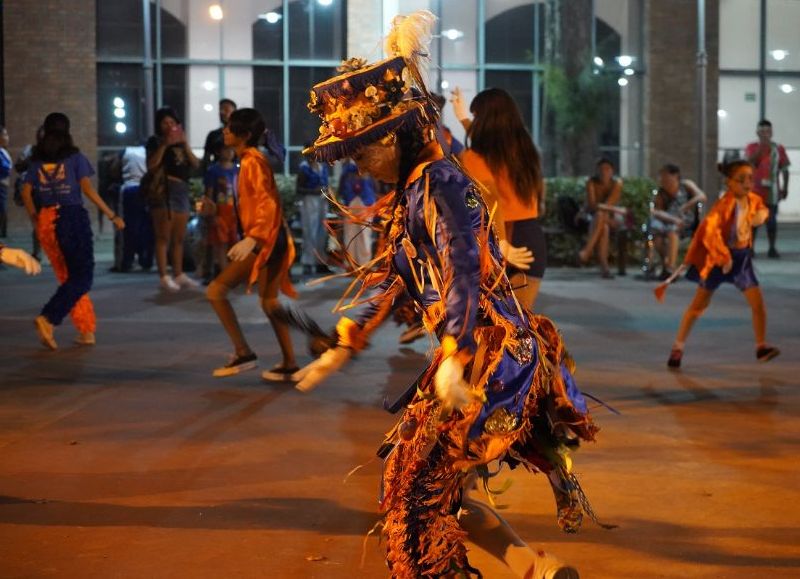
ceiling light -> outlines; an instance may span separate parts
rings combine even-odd
[[[273,11],[258,15],[261,20],[262,19],[271,24],[274,24],[280,21],[282,17],[282,15],[276,12]]]
[[[599,67],[602,67],[604,64],[604,62],[602,58],[598,56],[595,56],[593,60],[594,64]]]
[[[773,59],[777,61],[781,61],[783,60],[788,56],[789,52],[785,50],[781,49],[776,49],[771,51],[770,52],[770,53]]]
[[[113,113],[116,118],[121,119],[125,118],[126,114],[125,109],[121,108],[115,108]]]
[[[219,21],[223,19],[223,12],[222,7],[218,4],[214,4],[209,7],[209,15],[211,19]]]
[[[123,99],[119,97],[114,97],[113,102],[114,107],[119,108],[123,108],[125,107],[125,103]]]
[[[203,109],[207,112],[209,112],[213,111],[213,105],[208,103],[207,103],[203,105]]]
[[[629,82],[627,78],[621,77],[623,78],[619,78],[617,82],[620,87],[624,87],[628,85]]]
[[[333,2],[333,0],[318,0],[318,3],[322,6],[330,6]]]
[[[718,118],[723,119],[727,117],[728,116],[728,112],[726,110],[722,109],[718,109],[717,113],[718,117]]]
[[[207,91],[212,91],[216,87],[215,83],[209,80],[202,82],[202,87]]]
[[[447,29],[442,31],[442,36],[450,40],[456,40],[461,38],[464,36],[464,32],[456,29]]]
[[[779,88],[783,93],[788,94],[794,92],[795,88],[793,85],[786,83],[779,85]]]
[[[124,134],[127,130],[125,123],[121,122],[117,122],[115,125],[115,129],[117,133],[122,134]]]
[[[440,84],[442,90],[447,90],[449,87],[449,82],[446,80],[442,80]]]
[[[620,66],[623,67],[628,67],[632,64],[634,59],[632,56],[626,55],[620,55],[615,59]]]
[[[627,76],[631,76],[635,74],[635,71],[631,68],[628,68],[624,69],[624,74]]]

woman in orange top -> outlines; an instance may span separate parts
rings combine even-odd
[[[468,175],[485,187],[484,195],[489,208],[495,207],[495,220],[503,254],[509,262],[518,262],[514,252],[519,248],[532,255],[531,264],[508,268],[514,292],[522,306],[532,310],[536,300],[547,262],[545,237],[538,217],[544,213],[545,186],[542,176],[540,156],[524,124],[520,111],[510,94],[503,89],[491,88],[479,93],[471,102],[470,111],[475,119],[470,120],[464,109],[459,89],[453,92],[454,110],[467,130],[468,148],[461,154],[460,159]]]
[[[764,363],[780,354],[779,349],[766,343],[766,311],[762,295],[752,262],[752,228],[761,225],[768,219],[769,210],[759,195],[751,191],[753,180],[753,167],[748,161],[738,160],[720,167],[726,179],[727,187],[726,192],[713,206],[697,230],[684,260],[684,267],[688,267],[687,279],[697,282],[698,286],[692,302],[684,313],[668,362],[669,368],[680,368],[685,342],[694,324],[707,308],[716,289],[723,283],[731,283],[743,293],[751,309],[756,346],[756,358]]]
[[[227,297],[229,291],[246,280],[250,286],[258,281],[258,290],[262,309],[271,322],[283,355],[283,362],[261,375],[268,381],[287,381],[297,369],[288,324],[275,316],[279,306],[278,295],[279,290],[293,298],[296,294],[289,280],[289,270],[294,258],[294,246],[283,216],[274,177],[267,161],[257,147],[266,127],[261,115],[254,109],[243,108],[233,112],[223,132],[225,146],[233,148],[241,161],[234,201],[241,238],[228,252],[230,263],[210,284],[207,291],[208,298],[235,347],[235,351],[228,364],[214,370],[214,377],[230,376],[256,367],[256,355],[245,340],[234,311]]]

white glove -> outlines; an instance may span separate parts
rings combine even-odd
[[[464,373],[464,366],[456,356],[449,356],[442,361],[439,366],[434,377],[435,392],[445,408],[450,408],[461,409],[470,401],[469,397],[468,386],[463,377]]]
[[[257,242],[253,237],[246,237],[238,242],[228,251],[227,256],[233,261],[243,261],[251,254],[256,246]]]
[[[292,378],[298,381],[294,388],[303,392],[308,392],[312,390],[328,376],[338,370],[348,362],[352,355],[352,350],[341,346],[337,346],[326,351],[317,359],[295,373]]]
[[[22,269],[29,275],[38,275],[41,271],[41,265],[38,261],[24,250],[13,248],[5,247],[0,250],[0,259],[5,264]]]
[[[455,116],[459,121],[471,118],[465,102],[460,88],[456,87],[451,93],[450,101],[452,104]]]
[[[535,259],[532,253],[528,248],[512,246],[507,240],[499,240],[499,247],[502,255],[509,264],[518,269],[524,271],[530,269],[530,265]]]

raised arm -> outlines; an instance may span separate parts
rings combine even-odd
[[[691,197],[681,208],[681,212],[685,212],[698,204],[707,202],[707,196],[699,187],[696,183],[688,179],[683,180],[683,184],[690,193]]]

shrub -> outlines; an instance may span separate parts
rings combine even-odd
[[[581,206],[585,200],[585,186],[586,178],[555,177],[546,179],[547,191],[545,219],[543,225],[547,234],[548,262],[554,265],[575,265],[577,253],[584,241],[584,236],[566,228],[561,221],[558,205],[558,198],[564,196],[571,197]],[[634,227],[628,234],[628,263],[637,263],[641,260],[644,237],[643,226],[649,217],[649,206],[656,183],[648,178],[628,177],[624,179],[621,204],[633,211]]]

